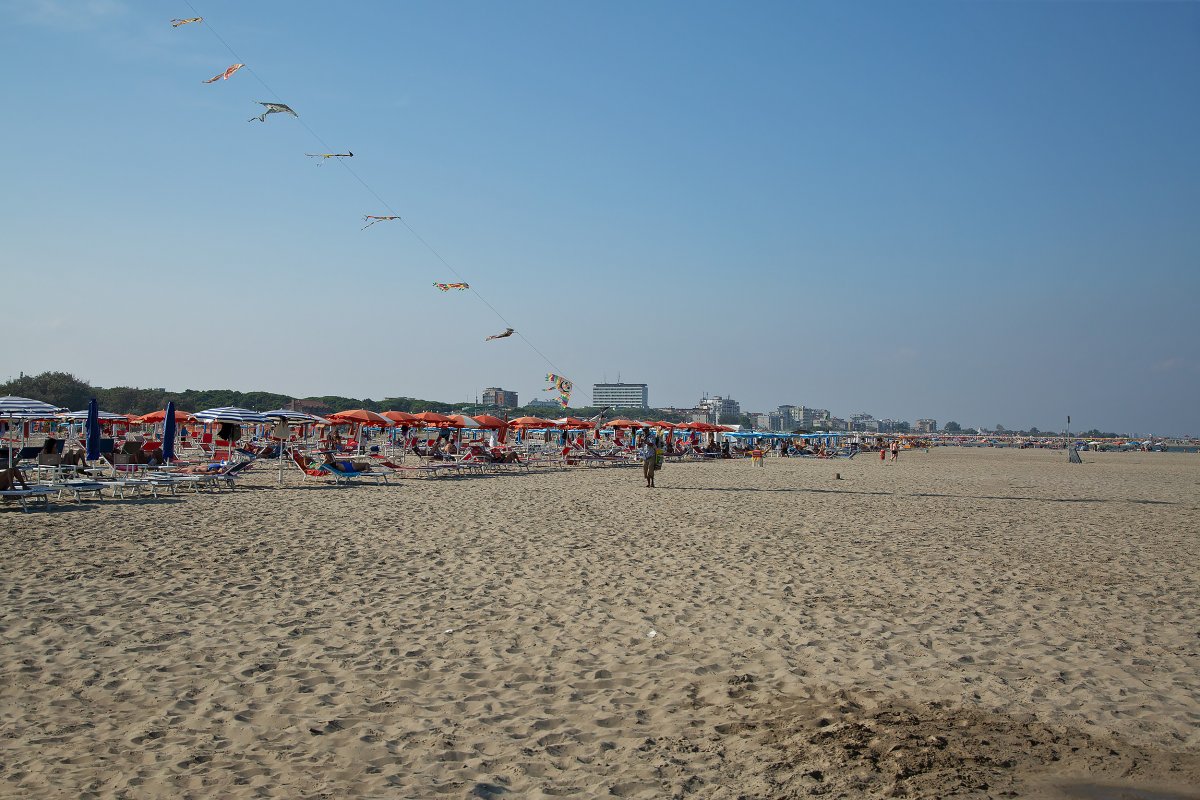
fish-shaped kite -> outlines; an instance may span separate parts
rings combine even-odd
[[[227,80],[245,65],[241,63],[237,63],[230,66],[223,72],[207,80],[202,82],[206,84],[210,84],[220,80]]]
[[[318,167],[325,162],[325,160],[333,158],[344,158],[353,157],[354,155],[352,151],[348,151],[345,153],[306,153],[306,157],[322,159],[318,163]]]
[[[257,120],[265,123],[265,119],[268,115],[278,113],[286,113],[298,118],[298,114],[285,104],[259,101],[254,101],[266,108],[262,114],[251,118],[247,121],[252,121]]]
[[[203,17],[193,17],[195,18],[179,19],[175,19],[171,20],[172,27],[180,27],[180,26],[192,23],[197,23],[203,21]]]
[[[365,215],[363,220],[371,220],[361,229],[364,230],[380,221],[385,221],[400,220],[401,216],[387,216]]]
[[[433,285],[443,292],[447,292],[452,289],[463,291],[470,288],[469,284],[464,282],[452,283],[441,283],[435,282]]]
[[[510,337],[515,333],[514,329],[510,328],[506,328],[502,333],[491,335],[485,338],[484,342],[488,341]]]

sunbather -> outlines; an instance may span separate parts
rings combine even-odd
[[[15,468],[7,468],[0,471],[0,491],[7,491],[12,490],[18,483],[22,489],[28,490],[29,486],[24,480],[21,471]]]

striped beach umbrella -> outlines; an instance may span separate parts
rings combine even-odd
[[[206,423],[215,423],[213,422],[240,424],[264,424],[270,421],[264,414],[246,409],[235,407],[221,407],[197,412],[192,415],[194,419]]]
[[[97,411],[97,417],[100,422],[127,423],[128,419],[126,415],[111,413],[112,412]],[[58,415],[59,419],[75,422],[86,422],[88,417],[88,410],[71,412]]]
[[[263,416],[275,420],[281,419],[292,425],[319,424],[329,424],[331,421],[319,416],[302,412],[285,409],[278,409],[270,411],[263,412]]]
[[[22,397],[10,396],[0,397],[0,419],[8,422],[11,428],[12,422],[19,420],[23,422],[27,420],[52,419],[65,409],[60,408],[44,402]],[[8,463],[10,467],[15,466],[13,460],[13,438],[10,430],[8,433],[9,445]],[[24,442],[24,429],[22,425],[22,442]]]

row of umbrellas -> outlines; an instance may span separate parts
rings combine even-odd
[[[496,430],[567,429],[595,429],[598,423],[570,417],[553,420],[530,416],[507,420],[484,414],[473,417],[461,414],[445,415],[434,412],[409,413],[398,411],[373,412],[363,408],[334,413],[323,417],[287,409],[259,412],[237,407],[220,407],[191,414],[176,410],[172,401],[165,410],[134,417],[98,411],[93,399],[87,411],[69,412],[45,402],[12,396],[0,398],[0,419],[17,420],[48,419],[64,419],[85,422],[89,430],[101,422],[164,423],[164,440],[173,440],[175,424],[193,421],[205,423],[264,424],[282,420],[289,424],[352,424],[364,426],[391,427],[399,426],[463,428]],[[622,418],[600,423],[601,427],[622,430],[649,428],[698,432],[721,432],[735,429],[703,422],[673,423],[662,421],[642,421]]]

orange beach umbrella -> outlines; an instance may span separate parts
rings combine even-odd
[[[417,421],[427,426],[442,427],[457,427],[456,421],[449,417],[435,412],[426,411],[413,415]]]
[[[166,410],[158,410],[142,416],[134,418],[130,421],[140,424],[147,423],[160,423],[164,422],[166,415]],[[176,423],[188,422],[192,415],[187,412],[176,410],[174,413]]]
[[[543,428],[552,428],[556,426],[552,421],[532,416],[526,416],[510,420],[508,424],[511,427],[520,429]]]
[[[356,409],[328,414],[327,418],[334,422],[346,424],[355,424],[371,426],[389,427],[394,424],[391,420],[376,413],[365,409]]]

